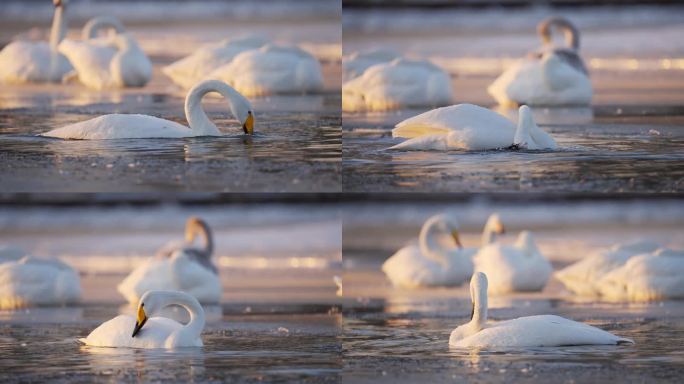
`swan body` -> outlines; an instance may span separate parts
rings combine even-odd
[[[127,315],[120,315],[103,323],[94,330],[85,338],[79,340],[86,345],[98,347],[120,347],[154,349],[170,349],[180,347],[203,347],[201,333],[205,324],[205,317],[204,310],[196,299],[186,293],[174,291],[149,291],[143,295],[138,306],[138,311],[137,319]],[[190,322],[185,325],[168,318],[153,316],[169,305],[179,305],[185,308],[190,314]]]
[[[18,260],[27,254],[25,250],[21,248],[15,246],[9,245],[0,245],[0,263],[8,261],[14,261]]]
[[[547,283],[552,271],[551,264],[539,251],[530,232],[521,232],[515,245],[490,244],[480,249],[474,258],[475,271],[482,272],[491,277],[492,283],[490,287],[490,292],[496,294],[525,291],[541,291]]]
[[[16,41],[9,44],[0,51],[0,83],[13,84],[55,82],[61,82],[64,76],[71,72],[73,68],[65,56],[59,53],[57,47],[66,34],[66,18],[65,11],[67,0],[54,0],[55,10],[50,38],[49,42]]]
[[[487,323],[487,276],[481,272],[476,272],[472,277],[470,285],[471,298],[473,302],[473,308],[471,321],[454,329],[450,336],[449,345],[456,348],[529,347],[552,347],[576,345],[615,345],[623,343],[633,343],[632,340],[619,337],[595,327],[553,315],[543,315],[523,317],[507,321],[493,322]]]
[[[626,244],[618,244],[607,250],[581,260],[555,273],[555,277],[561,281],[567,289],[579,295],[586,296],[596,296],[600,294],[597,284],[603,275],[625,264],[631,258],[637,255],[654,252],[660,247],[657,243],[646,241],[639,241]]]
[[[8,261],[0,264],[0,309],[34,306],[64,305],[77,302],[80,298],[81,294],[80,277],[74,269],[59,260],[38,258],[33,256],[24,256],[18,260]]]
[[[390,62],[400,57],[398,53],[390,50],[379,49],[366,52],[355,52],[348,56],[343,58],[342,67],[343,65],[343,81],[348,81],[361,75],[370,67],[374,65],[383,63]]]
[[[221,132],[208,118],[200,105],[202,97],[210,92],[217,92],[227,99],[232,113],[239,121],[245,133],[252,134],[254,117],[250,102],[231,87],[219,81],[209,80],[200,83],[190,90],[185,102],[185,114],[190,126],[189,128],[175,122],[147,115],[133,114],[112,114],[100,116],[95,118],[56,129],[40,135],[42,136],[69,139],[92,140],[138,138],[176,138],[206,136],[220,136]]]
[[[453,286],[460,285],[472,274],[473,266],[469,254],[461,248],[458,236],[458,225],[454,218],[447,215],[437,215],[428,219],[424,224],[421,230],[418,245],[412,244],[402,248],[384,262],[382,267],[383,271],[394,286],[412,288],[424,286]],[[457,247],[448,247],[440,243],[441,237],[450,237]]]
[[[203,79],[210,73],[219,67],[232,61],[234,57],[243,52],[260,48],[268,42],[260,37],[251,36],[244,38],[229,40],[208,44],[198,49],[190,55],[162,68],[162,72],[170,78],[175,83],[185,89],[189,89]]]
[[[558,18],[552,18],[541,23],[538,29],[546,46],[520,60],[504,72],[488,87],[488,91],[500,105],[513,106],[523,104],[545,106],[584,106],[590,104],[593,92],[591,83],[585,66],[578,53],[579,47],[579,34],[575,27],[567,20]],[[551,47],[550,29],[555,26],[560,27],[565,30],[569,47],[564,48]]]
[[[175,290],[188,293],[203,303],[219,303],[222,293],[222,288],[218,270],[211,260],[213,252],[213,240],[209,226],[202,220],[194,217],[189,219],[186,225],[186,242],[182,244],[164,247],[155,257],[150,259],[130,273],[117,287],[118,291],[131,303],[137,303],[142,295],[149,290]],[[204,246],[200,248],[193,245],[196,235],[204,238]]]
[[[597,288],[602,298],[611,301],[634,301],[639,302],[672,299],[684,299],[684,251],[677,251],[666,249],[660,249],[652,253],[638,255],[628,259],[625,264],[607,273],[598,280]]]
[[[297,94],[317,92],[323,89],[323,81],[320,63],[315,57],[297,47],[279,46],[268,44],[258,49],[239,53],[232,61],[217,68],[206,77],[208,78],[222,80],[233,86],[240,92],[248,96],[262,96],[274,94]]]
[[[409,139],[390,148],[401,150],[447,150],[451,149],[482,150],[510,148],[535,150],[544,149],[555,149],[557,145],[554,139],[535,124],[531,110],[526,106],[521,106],[519,110],[519,119],[518,126],[499,114],[488,109],[470,104],[459,104],[453,106],[438,108],[399,122],[392,131],[393,137],[400,137]]]
[[[373,65],[369,67],[359,76],[344,83],[342,89],[342,105],[344,111],[381,111],[404,108],[417,107],[432,107],[449,104],[453,97],[450,76],[446,71],[427,61],[398,58],[390,62]]]

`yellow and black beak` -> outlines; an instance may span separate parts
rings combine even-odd
[[[451,233],[453,239],[458,248],[462,248],[462,245],[460,241],[459,234],[457,230],[452,230]]]
[[[502,224],[500,224],[498,229],[497,227],[497,230],[498,234],[504,234],[506,233],[505,228],[506,227]]]
[[[252,135],[254,130],[254,119],[253,115],[251,111],[248,111],[248,115],[243,125],[243,130],[245,134]]]
[[[144,310],[144,304],[141,304],[138,309],[136,324],[131,337],[135,337],[137,335],[148,319]]]

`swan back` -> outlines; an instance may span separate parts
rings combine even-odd
[[[498,127],[510,131],[511,139],[516,128],[515,125],[503,116],[486,108],[471,104],[459,104],[457,105],[443,107],[431,110],[405,120],[397,124],[392,131],[393,137],[411,138],[427,134],[448,133],[454,130],[481,130],[494,129]]]

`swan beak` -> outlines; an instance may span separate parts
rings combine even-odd
[[[138,311],[137,318],[135,327],[132,334],[132,337],[135,337],[139,332],[146,322],[147,321],[147,317],[144,310],[143,305],[142,303],[138,309]]]
[[[458,247],[458,248],[462,248],[462,245],[460,241],[459,234],[457,230],[452,230],[451,233],[452,237],[454,240],[454,241]]]
[[[506,230],[505,232],[505,226],[503,224],[499,224],[498,228],[497,229],[497,233],[500,234],[505,234]]]
[[[250,111],[243,125],[243,129],[245,134],[251,135],[253,134],[254,126],[254,119],[253,115]]]
[[[187,243],[191,243],[194,241],[195,235],[195,228],[198,224],[198,219],[194,217],[191,217],[186,224],[185,235],[185,239]]]
[[[53,0],[53,3],[55,7],[59,7],[63,5],[62,2],[62,0]]]

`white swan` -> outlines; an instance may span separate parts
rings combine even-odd
[[[477,150],[500,149],[506,148],[535,150],[544,149],[554,149],[558,146],[553,138],[535,124],[531,110],[526,106],[521,106],[519,110],[519,120],[517,128],[511,121],[491,110],[470,104],[459,104],[453,106],[438,108],[413,117],[398,123],[392,131],[393,137],[400,137],[409,139],[390,148],[400,150],[445,150],[454,149]]]
[[[232,61],[217,68],[205,78],[225,81],[247,96],[261,96],[275,94],[297,94],[317,92],[323,90],[323,78],[320,64],[314,56],[295,46],[279,46],[268,44],[258,49],[239,53]]]
[[[55,10],[49,42],[16,41],[9,44],[0,51],[0,83],[17,84],[37,82],[60,82],[64,76],[74,69],[66,58],[60,54],[57,47],[66,34],[66,17],[65,10],[68,0],[53,0]]]
[[[481,348],[504,347],[551,347],[577,345],[615,345],[623,343],[635,343],[631,340],[619,337],[595,327],[553,315],[542,315],[523,317],[505,321],[487,323],[487,276],[481,272],[476,272],[472,277],[470,284],[470,292],[473,305],[470,322],[460,326],[452,331],[449,341],[450,346],[458,348],[476,347]]]
[[[667,249],[660,249],[652,253],[639,255],[629,258],[625,264],[603,275],[597,283],[597,288],[602,298],[609,301],[634,301],[639,302],[672,299],[684,299],[684,251],[678,251]]]
[[[345,82],[361,75],[371,66],[382,63],[390,62],[400,57],[400,56],[396,51],[381,49],[378,49],[365,52],[355,52],[347,56],[343,57],[342,63],[343,69],[343,81]]]
[[[203,303],[219,303],[222,293],[222,288],[218,270],[211,260],[214,248],[211,231],[207,223],[203,220],[192,216],[186,223],[186,242],[180,246],[175,244],[171,247],[164,247],[157,255],[135,269],[118,285],[117,290],[131,303],[137,303],[142,295],[149,290],[178,290],[188,293]],[[192,244],[198,236],[202,238],[204,243],[202,247],[197,247]]]
[[[509,68],[494,81],[488,88],[488,92],[502,105],[513,106],[522,104],[550,106],[565,106],[574,105],[581,106],[590,104],[592,96],[592,86],[585,66],[578,53],[579,47],[579,32],[568,20],[561,18],[550,18],[539,24],[538,31],[542,38],[545,46],[541,49],[528,55]],[[564,30],[568,47],[564,48],[552,47],[551,30],[554,26]]]
[[[77,272],[66,264],[56,259],[47,259],[30,256],[24,256],[18,260],[8,261],[0,264],[0,309],[34,306],[63,305],[74,303],[80,299],[81,293],[80,278]]]
[[[148,83],[152,75],[152,64],[133,37],[126,33],[122,24],[116,19],[112,17],[101,17],[90,20],[83,29],[83,41],[78,41],[66,39],[59,44],[59,52],[66,56],[75,69],[80,82],[91,88],[96,89],[131,87],[141,87]],[[98,30],[110,28],[116,31],[114,35],[104,38],[96,38]]]
[[[100,347],[158,348],[170,349],[180,347],[203,347],[201,334],[205,324],[205,316],[203,308],[195,298],[183,292],[171,291],[149,291],[143,295],[138,305],[137,314],[137,320],[128,315],[120,315],[103,323],[94,330],[85,338],[79,340],[86,345]],[[165,317],[152,317],[166,307],[172,305],[178,305],[183,307],[190,313],[190,321],[185,325]]]
[[[162,68],[162,72],[170,78],[175,83],[185,89],[190,88],[203,79],[217,68],[232,61],[236,55],[246,51],[258,49],[267,43],[265,39],[254,36],[249,36],[242,38],[222,41],[217,43],[206,44],[198,49],[190,55]]]
[[[208,118],[201,106],[201,100],[208,92],[217,92],[227,99],[233,115],[240,123],[245,134],[253,134],[254,116],[250,102],[231,87],[221,81],[209,80],[198,84],[188,92],[185,102],[185,112],[190,128],[175,122],[147,115],[131,114],[112,114],[100,116],[95,118],[56,129],[40,135],[41,136],[68,139],[96,140],[101,139],[150,138],[176,138],[206,136],[220,136],[221,132]]]
[[[453,95],[450,76],[446,71],[427,61],[399,58],[387,63],[377,64],[369,67],[359,76],[344,83],[342,89],[342,106],[344,111],[379,111],[415,107],[434,107],[448,104],[452,101]]]
[[[596,296],[600,294],[597,284],[603,275],[623,265],[632,257],[641,254],[654,252],[660,246],[656,243],[648,241],[638,241],[632,243],[615,245],[609,249],[583,259],[555,273],[555,277],[563,283],[567,289],[579,295],[586,296]]]
[[[539,291],[544,288],[552,272],[552,267],[550,263],[539,251],[530,232],[524,230],[519,236],[515,245],[492,244],[482,247],[474,257],[475,271],[482,272],[491,278],[492,282],[490,289],[491,293],[496,294],[524,291]]]
[[[402,248],[384,262],[382,269],[394,286],[413,288],[423,286],[449,286],[460,285],[472,274],[473,268],[471,257],[477,249],[462,249],[458,235],[458,223],[452,216],[442,214],[431,217],[422,226],[419,238],[418,244],[411,244]],[[484,245],[494,241],[496,234],[504,233],[504,228],[499,219],[498,215],[493,214],[488,220],[483,231],[482,240]],[[440,237],[451,237],[456,247],[447,247],[440,242]]]

